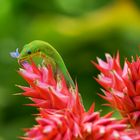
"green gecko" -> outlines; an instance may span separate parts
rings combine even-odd
[[[37,40],[33,41],[31,43],[27,44],[23,47],[23,49],[17,58],[18,58],[18,61],[21,62],[25,60],[27,60],[34,56],[38,55],[42,57],[43,57],[44,61],[48,64],[48,63],[52,65],[52,66],[58,73],[61,72],[64,76],[68,85],[73,87],[75,90],[75,85],[70,75],[62,58],[55,48],[53,47],[48,43],[43,41]]]

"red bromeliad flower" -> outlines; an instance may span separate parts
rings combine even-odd
[[[75,90],[69,89],[67,85],[63,76],[61,75],[55,75],[52,70],[51,66],[45,67],[47,66],[42,66],[38,67],[32,62],[31,64],[27,63],[23,63],[23,68],[19,70],[19,74],[27,81],[30,87],[18,86],[24,90],[23,95],[29,97],[34,102],[30,105],[37,107],[39,112],[36,119],[37,123],[34,127],[25,130],[27,134],[21,139],[28,140],[133,140],[133,133],[130,137],[126,130],[127,124],[126,126],[125,120],[118,121],[111,117],[112,112],[101,118],[99,112],[94,112],[94,105],[92,105],[88,112],[86,112],[80,99],[77,86]],[[139,139],[134,139],[137,140]]]
[[[93,62],[95,66],[99,69],[101,73],[98,77],[98,79],[96,79],[100,85],[102,85],[105,90],[103,90],[103,91],[105,95],[99,95],[109,102],[111,106],[119,110],[119,111],[122,115],[123,116],[128,118],[131,124],[134,128],[136,127],[140,127],[140,58],[138,57],[137,57],[135,62],[133,58],[132,57],[132,62],[130,62],[127,60],[125,61],[123,69],[122,67],[121,69],[119,57],[119,53],[117,53],[116,57],[113,57],[113,58],[108,54],[106,54],[106,62],[102,60],[99,58],[97,58],[98,62],[98,64],[97,64]]]

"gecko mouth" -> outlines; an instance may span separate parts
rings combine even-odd
[[[31,54],[27,56],[20,58],[20,55],[18,61],[18,62],[21,66],[23,62],[24,64],[24,62],[32,60],[32,58],[37,56],[38,58],[38,56],[40,57],[44,57],[46,56],[41,53],[41,52],[38,52]]]
[[[41,52],[37,52],[35,53],[34,53],[24,57],[18,59],[18,62],[21,66],[24,62],[31,61],[33,60],[33,57],[37,57],[45,59],[46,57],[47,56],[43,53]],[[19,55],[19,57],[20,57],[20,56]]]

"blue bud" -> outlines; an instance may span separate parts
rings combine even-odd
[[[19,56],[19,54],[18,47],[15,52],[10,52],[10,56],[14,58],[18,58]]]

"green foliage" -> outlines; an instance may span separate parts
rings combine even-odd
[[[118,49],[122,57],[129,56],[137,54],[139,55],[138,48],[140,40],[140,18],[139,20],[140,13],[137,4],[140,2],[128,0],[127,3],[125,1],[105,0],[89,0],[85,1],[81,0],[42,0],[38,1],[32,0],[1,0],[0,3],[1,7],[0,14],[0,50],[1,48],[0,55],[0,140],[14,140],[19,138],[23,133],[21,128],[30,127],[33,122],[32,114],[36,111],[29,107],[24,106],[22,105],[30,102],[23,97],[17,96],[13,96],[14,93],[21,92],[18,88],[13,85],[17,84],[24,85],[26,84],[16,71],[19,67],[16,60],[12,59],[9,55],[9,52],[13,51],[18,47],[20,51],[23,45],[33,40],[38,39],[46,41],[53,45],[61,54],[73,78],[77,80],[79,86],[79,90],[82,95],[85,106],[88,108],[94,100],[96,103],[96,109],[105,109],[104,113],[108,111],[109,108],[99,106],[106,101],[104,101],[97,96],[97,92],[101,93],[99,89],[100,88],[93,78],[98,74],[97,70],[92,65],[90,61],[93,60],[95,61],[97,56],[104,58],[104,53],[107,52],[115,54]]]

